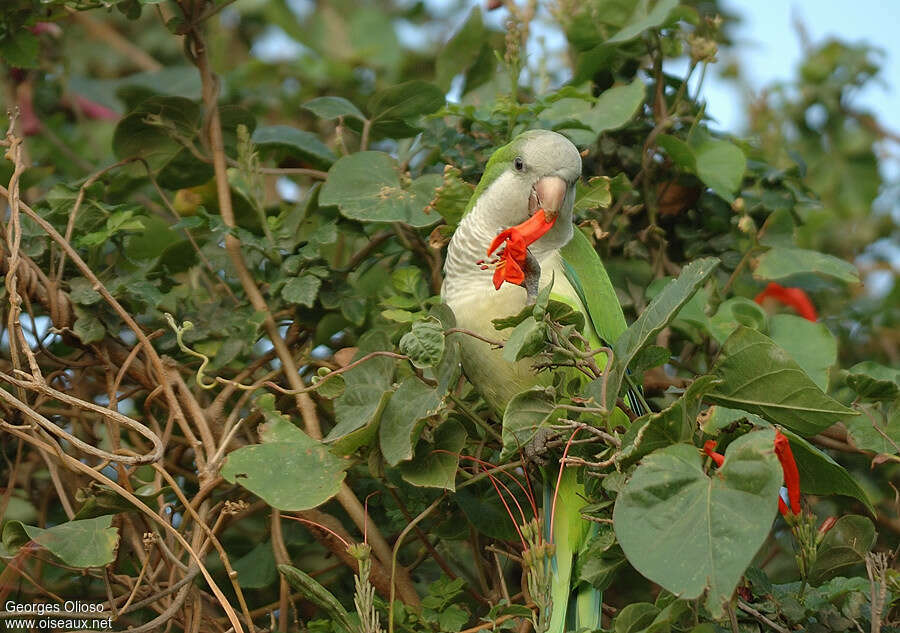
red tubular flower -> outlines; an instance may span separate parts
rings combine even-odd
[[[791,513],[796,516],[800,514],[800,490],[799,471],[793,456],[788,439],[781,431],[776,429],[776,434],[774,444],[775,452],[782,467],[785,485],[787,487]],[[779,495],[779,511],[784,515],[788,513],[788,508]]]
[[[714,451],[716,444],[716,440],[709,440],[705,442],[703,449],[704,453],[714,461],[718,467],[721,467],[724,461],[724,456],[721,454]]]
[[[788,288],[774,282],[770,282],[766,288],[755,297],[754,301],[758,304],[763,305],[766,299],[770,298],[782,304],[792,308],[797,312],[799,316],[811,321],[816,321],[818,317],[815,307],[807,295],[802,289],[796,288]]]
[[[487,251],[488,257],[505,243],[505,247],[497,262],[493,277],[494,288],[499,289],[504,281],[517,285],[522,285],[525,278],[524,269],[527,247],[546,233],[555,224],[555,219],[547,220],[543,209],[539,209],[529,218],[520,224],[505,230],[495,237]]]

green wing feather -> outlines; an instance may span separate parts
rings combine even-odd
[[[587,313],[586,316],[600,338],[608,344],[613,344],[627,328],[623,311],[604,265],[588,239],[580,230],[576,228],[573,237],[561,251],[566,277],[576,291]]]

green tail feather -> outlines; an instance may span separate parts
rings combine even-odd
[[[564,470],[559,486],[553,530],[553,541],[557,549],[553,561],[554,571],[552,585],[552,608],[549,633],[564,633],[568,631],[583,629],[595,630],[600,628],[602,593],[589,585],[574,591],[573,571],[577,554],[590,537],[597,532],[598,526],[582,519],[580,510],[584,505],[585,490],[583,484],[578,483],[576,469],[569,468]],[[550,535],[549,520],[553,502],[553,493],[556,488],[556,473],[550,474],[544,471],[544,498],[545,536],[549,541]]]

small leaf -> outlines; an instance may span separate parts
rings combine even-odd
[[[842,259],[816,251],[793,248],[777,247],[771,249],[760,256],[753,274],[756,279],[779,281],[794,275],[807,274],[815,274],[836,279],[845,283],[859,283],[858,271],[854,265]]]
[[[616,535],[630,563],[645,576],[683,599],[695,599],[708,589],[706,605],[715,618],[722,616],[724,604],[730,597],[741,577],[769,533],[776,513],[777,497],[782,481],[782,471],[772,448],[774,434],[770,429],[748,433],[729,444],[723,466],[712,476],[705,474],[699,450],[691,445],[677,444],[655,452],[645,458],[616,500],[613,518]]]
[[[769,336],[790,355],[823,392],[828,390],[830,369],[837,363],[837,342],[834,336],[824,324],[815,322],[790,314],[777,314],[769,317]]]
[[[846,515],[839,518],[832,528],[828,531],[818,548],[815,562],[809,572],[809,582],[815,586],[829,579],[844,573],[854,566],[865,562],[865,556],[875,543],[876,537],[874,525],[868,518],[857,515]]]
[[[730,202],[734,200],[733,193],[740,187],[746,167],[746,158],[742,150],[734,144],[727,141],[715,139],[708,139],[693,148],[696,162],[696,171],[699,178],[711,189],[721,197]]]
[[[104,567],[114,561],[119,539],[118,528],[111,527],[112,515],[108,514],[94,518],[68,521],[47,529],[25,525],[17,521],[9,521],[3,526],[2,539],[3,545],[8,549],[17,549],[30,540],[48,550],[68,565],[81,568]]]
[[[750,299],[743,297],[732,297],[721,303],[715,315],[708,319],[708,326],[710,333],[722,345],[734,331],[738,327],[743,325],[758,330],[764,330],[767,323],[767,314],[760,306]]]
[[[622,127],[633,118],[644,100],[646,88],[641,80],[637,78],[629,84],[621,86],[616,86],[605,91],[600,95],[595,106],[590,110],[582,115],[580,120],[597,134]]]
[[[463,425],[454,420],[447,420],[435,431],[433,443],[420,443],[416,450],[416,455],[412,461],[400,464],[400,470],[404,480],[415,486],[441,488],[454,491],[460,453],[465,445],[467,434]]]
[[[312,308],[314,305],[321,283],[321,279],[313,275],[305,274],[299,277],[295,277],[288,280],[281,290],[281,296],[287,301]]]
[[[311,166],[320,169],[328,169],[336,160],[334,153],[315,135],[309,132],[288,126],[282,125],[258,127],[252,135],[252,142],[262,149],[276,149],[303,160]]]
[[[70,285],[69,296],[73,302],[83,305],[91,305],[101,300],[102,296],[93,288],[93,284],[83,277],[75,277],[69,280],[69,287]]]
[[[94,343],[103,340],[106,334],[106,330],[102,322],[95,316],[91,314],[83,314],[76,319],[73,327],[73,331],[84,344]]]
[[[574,207],[574,212],[580,212],[600,208],[607,208],[611,202],[610,183],[609,177],[592,177],[585,186],[578,180],[576,191],[576,199]]]
[[[515,454],[532,441],[540,430],[548,426],[551,422],[556,409],[554,391],[537,385],[527,390],[519,393],[512,397],[504,410],[502,425],[502,435],[503,447],[500,459],[502,461]]]
[[[460,169],[447,164],[444,169],[442,184],[435,190],[434,195],[426,210],[436,212],[454,227],[458,224],[464,213],[470,199],[474,191],[474,187],[462,180]]]
[[[374,94],[369,103],[369,110],[372,120],[403,120],[434,112],[445,104],[444,93],[436,85],[420,80],[414,80],[393,85]]]
[[[324,119],[333,119],[341,117],[350,117],[365,121],[365,117],[359,109],[351,102],[343,97],[329,96],[314,99],[303,104],[303,108],[310,111],[317,116]]]
[[[642,633],[652,623],[661,610],[651,603],[641,602],[637,602],[625,606],[616,616],[613,626],[614,633]]]
[[[503,348],[503,358],[510,363],[517,361],[527,356],[532,356],[540,352],[546,344],[546,325],[542,322],[536,322],[532,316],[524,320],[514,328]]]
[[[309,437],[275,408],[273,395],[268,394],[258,398],[255,402],[267,421],[261,428],[262,443],[243,447],[229,453],[221,470],[221,476],[231,483],[238,483],[260,497],[275,508],[288,511],[310,509],[322,504],[337,493],[344,479],[349,463],[334,456],[325,445]]]
[[[252,550],[240,558],[233,561],[233,568],[237,575],[239,586],[246,589],[260,589],[270,586],[277,578],[276,565],[271,543],[258,543]]]
[[[436,366],[440,361],[444,353],[445,339],[441,323],[434,318],[413,322],[411,331],[402,337],[399,343],[400,352],[410,357],[412,364],[421,369]]]
[[[330,444],[332,451],[340,455],[350,455],[361,447],[370,445],[377,436],[382,414],[393,392],[373,385],[360,384],[350,390],[346,390],[335,402],[335,416],[337,423],[323,441]]]
[[[862,398],[877,400],[894,400],[900,393],[900,370],[890,368],[872,361],[863,361],[850,368],[846,380],[848,386],[852,389]]]
[[[728,407],[741,409],[761,416],[774,423],[780,424],[801,435],[813,435],[848,416],[860,415],[822,392],[793,359],[771,339],[753,329],[741,326],[737,328],[725,343],[713,369],[714,374],[722,379],[722,383],[707,396],[709,400]]]
[[[401,462],[412,459],[416,442],[426,419],[435,414],[441,405],[442,399],[435,390],[429,387],[414,376],[404,380],[393,395],[382,413],[379,435],[381,451],[388,464],[395,466]]]

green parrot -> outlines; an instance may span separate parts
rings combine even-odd
[[[625,317],[603,264],[587,238],[573,226],[574,188],[582,172],[581,154],[566,137],[546,129],[526,131],[493,153],[449,244],[444,268],[443,301],[452,309],[458,326],[495,341],[508,337],[494,328],[491,320],[516,314],[535,300],[539,289],[552,281],[551,298],[568,304],[586,315],[586,336],[593,348],[615,341],[626,328]],[[600,627],[601,594],[592,587],[573,588],[572,571],[577,553],[598,526],[581,518],[584,492],[574,468],[566,468],[560,481],[553,527],[556,548],[549,633]],[[501,351],[474,337],[460,335],[461,360],[464,373],[497,415],[501,417],[511,397],[535,384],[550,384],[552,376],[535,373],[528,358],[512,364],[504,359]],[[550,501],[558,477],[545,475],[544,515],[549,521]],[[487,252],[496,250],[504,239],[507,243],[496,261],[484,263]]]

